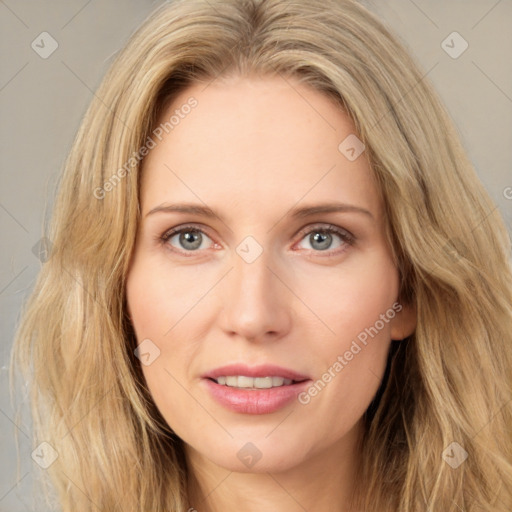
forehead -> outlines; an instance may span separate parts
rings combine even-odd
[[[302,201],[309,203],[317,201],[346,201],[371,210],[377,215],[381,205],[373,176],[364,152],[356,160],[350,160],[339,147],[345,139],[357,143],[355,127],[352,121],[331,98],[294,79],[278,77],[234,77],[216,80],[209,84],[194,84],[177,95],[159,120],[163,128],[161,138],[145,159],[143,168],[142,199],[143,213],[162,202],[201,200],[210,206],[223,204],[239,209],[246,206],[260,212],[276,208],[282,210]],[[192,97],[195,105],[192,109],[183,107],[191,102]]]

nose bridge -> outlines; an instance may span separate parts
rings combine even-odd
[[[272,274],[268,268],[271,263],[266,251],[251,262],[247,262],[244,258],[237,255],[235,261],[233,277],[235,292],[238,296],[238,301],[242,300],[247,301],[247,299],[257,302],[261,300],[262,304],[267,297],[269,289],[271,285],[270,283]]]
[[[286,290],[270,269],[276,266],[271,260],[271,252],[264,250],[254,259],[246,257],[243,249],[248,247],[241,243],[234,257],[233,269],[228,279],[227,290],[227,295],[224,306],[224,328],[231,332],[235,332],[241,336],[250,339],[257,339],[271,333],[275,336],[283,333],[289,326],[289,316]]]

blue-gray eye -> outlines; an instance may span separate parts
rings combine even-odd
[[[205,239],[211,240],[206,234],[197,228],[189,227],[186,227],[170,232],[164,236],[164,240],[177,249],[188,251],[195,251],[205,247],[201,247]],[[172,243],[172,240],[178,236],[178,246]]]
[[[335,249],[351,242],[351,236],[347,233],[340,229],[332,227],[322,227],[320,228],[314,228],[309,230],[306,234],[303,239],[308,241],[310,247],[303,247],[301,248],[311,249],[317,251],[323,251]],[[341,242],[336,246],[332,248],[333,241],[337,237]]]

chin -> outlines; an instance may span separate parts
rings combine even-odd
[[[235,438],[221,442],[217,439],[209,441],[207,446],[192,447],[198,457],[204,457],[214,464],[229,471],[244,473],[278,473],[287,471],[299,465],[307,458],[308,452],[301,436],[297,436],[296,442],[291,442],[291,436],[285,436],[290,441],[286,443],[284,438],[277,436],[273,439],[268,438],[268,432],[260,437],[256,436],[246,437],[247,441]],[[212,451],[212,446],[216,447]]]

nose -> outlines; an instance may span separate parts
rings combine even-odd
[[[223,299],[223,307],[218,318],[221,327],[231,337],[237,337],[253,342],[261,342],[275,340],[283,337],[291,329],[293,295],[283,282],[287,282],[285,277],[270,260],[268,252],[264,250],[262,254],[254,261],[249,263],[237,254],[233,256],[234,260],[233,269],[229,272],[222,291]]]

